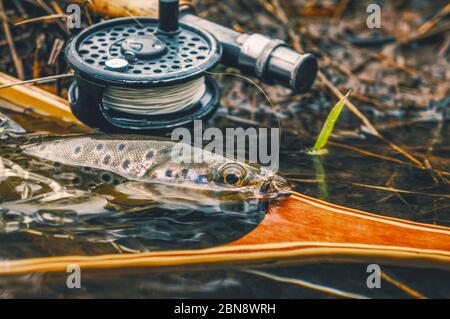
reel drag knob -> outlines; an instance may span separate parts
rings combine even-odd
[[[121,48],[124,55],[128,54],[128,55],[133,57],[132,60],[139,59],[150,59],[154,58],[159,57],[165,54],[168,50],[167,46],[155,36],[131,36],[122,42]]]

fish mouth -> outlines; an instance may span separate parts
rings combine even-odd
[[[276,175],[269,177],[269,179],[265,182],[264,182],[260,189],[260,193],[266,196],[290,196],[293,188],[293,185],[286,179],[280,176]]]

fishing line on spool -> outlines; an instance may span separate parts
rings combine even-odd
[[[176,112],[184,109],[196,102],[204,95],[206,90],[205,76],[192,81],[171,86],[158,87],[154,88],[139,89],[109,86],[105,90],[103,98],[103,104],[105,108],[132,114],[141,115],[158,115]]]
[[[204,76],[192,81],[171,86],[163,86],[158,88],[140,89],[136,89],[110,86],[106,88],[102,101],[105,108],[137,115],[158,115],[172,113],[185,109],[200,99],[206,91],[205,77]],[[128,11],[127,13],[140,27],[144,28],[144,25],[136,19]],[[177,56],[185,62],[185,59],[175,51],[169,48],[169,51]]]

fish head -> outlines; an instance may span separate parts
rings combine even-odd
[[[157,165],[148,169],[144,177],[153,180],[164,181],[184,187],[195,188],[212,192],[232,194],[240,194],[244,197],[253,195],[260,198],[273,198],[278,196],[289,195],[292,189],[292,185],[284,178],[274,173],[268,168],[232,160],[225,158],[213,157],[215,158],[206,162],[195,163],[187,162],[178,163],[168,160],[163,164]]]
[[[290,194],[292,187],[290,183],[284,178],[274,173],[269,168],[238,162],[229,162],[217,167],[214,171],[214,183],[243,191],[251,189],[263,197],[275,197]]]

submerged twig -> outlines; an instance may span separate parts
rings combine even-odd
[[[345,184],[360,187],[378,190],[384,191],[391,192],[395,194],[405,194],[430,197],[450,199],[450,195],[444,194],[439,194],[425,193],[394,188],[390,187],[371,185],[360,183],[352,182],[348,182],[340,180],[332,180],[331,182],[339,184]],[[321,179],[313,179],[309,180],[293,178],[289,178],[290,181],[298,182],[303,183],[316,183],[320,184],[324,181]]]
[[[409,295],[417,299],[427,299],[427,297],[421,293],[415,290],[395,279],[386,274],[385,272],[381,271],[381,277],[388,282],[402,290]]]
[[[293,278],[283,277],[275,275],[265,272],[257,270],[249,269],[244,269],[241,271],[248,273],[260,276],[274,281],[291,284],[304,287],[310,289],[333,295],[340,297],[354,299],[370,299],[367,297],[359,294],[348,292],[343,291],[338,289],[312,283],[304,280]]]
[[[392,142],[387,140],[380,134],[378,137],[387,144],[394,150],[401,154],[407,158],[413,163],[419,167],[422,168],[424,168],[424,166],[422,162],[421,162],[411,154],[401,147],[397,145]]]
[[[394,162],[401,165],[413,165],[417,168],[421,170],[432,170],[432,172],[442,175],[443,179],[446,176],[450,176],[450,172],[444,171],[438,169],[427,167],[426,165],[422,166],[417,166],[412,163],[403,161],[392,157],[379,154],[359,148],[359,147],[348,145],[332,141],[329,141],[328,144],[334,146],[341,148],[347,149],[364,155],[389,161]],[[419,154],[414,154],[417,156],[423,157],[423,155]]]
[[[407,164],[407,163],[398,159],[391,157],[379,154],[369,151],[360,148],[355,146],[349,145],[344,144],[332,141],[328,141],[330,142],[327,144],[337,147],[350,150],[356,152],[360,153],[364,155],[388,161],[394,162],[401,165]]]
[[[445,198],[450,199],[450,195],[446,194],[437,194],[425,193],[400,189],[390,187],[378,186],[359,183],[352,182],[348,184],[355,186],[367,188],[396,193],[404,194],[417,195],[430,197],[441,198]]]

